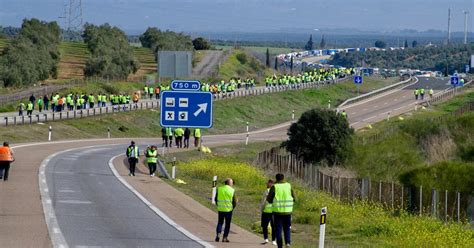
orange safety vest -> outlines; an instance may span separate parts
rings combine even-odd
[[[10,161],[10,162],[14,160],[13,157],[12,153],[9,147],[5,146],[1,147],[0,148],[0,161]]]

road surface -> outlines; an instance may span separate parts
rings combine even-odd
[[[106,161],[115,155],[122,154],[130,139],[112,139],[108,140],[89,140],[52,142],[17,145],[14,150],[18,158],[12,167],[10,180],[6,183],[0,182],[0,244],[4,247],[52,247],[52,241],[56,243],[58,234],[62,234],[64,242],[71,246],[79,245],[146,246],[151,243],[155,244],[184,244],[192,246],[199,246],[175,226],[165,223],[150,211],[150,205],[156,206],[185,230],[197,236],[199,240],[215,245],[212,241],[216,218],[214,213],[157,178],[152,178],[141,175],[131,178],[127,177],[126,181],[152,204],[141,203],[132,193],[119,183],[119,177],[113,177]],[[350,119],[353,124],[359,119],[371,124],[379,118],[366,119],[380,112],[372,107],[380,102],[387,103],[383,110],[393,110],[405,106],[410,107],[414,100],[409,98],[416,84],[403,90],[391,92],[347,107]],[[285,138],[290,122],[250,133],[250,140],[281,140]],[[261,238],[235,226],[232,236],[237,238],[228,247],[255,247]],[[204,136],[205,144],[211,146],[244,142],[246,134]],[[443,80],[430,79],[419,82],[438,91],[448,87]],[[100,148],[83,148],[79,151],[71,151],[57,157],[48,155],[71,149],[92,145],[107,145]],[[120,176],[126,174],[123,159],[119,157],[113,161]],[[164,231],[163,235],[157,236],[136,226],[143,224],[143,228],[157,228]],[[151,144],[162,143],[157,139],[136,139],[137,144]],[[43,209],[42,204],[49,204],[54,206],[53,210]],[[38,189],[40,184],[46,184],[47,191]],[[56,228],[52,220],[56,220]],[[42,160],[45,166],[40,166]],[[51,229],[48,233],[48,225]]]
[[[219,64],[223,62],[224,60],[224,52],[219,50],[209,50],[193,69],[192,72],[192,76],[197,78],[201,78],[214,76],[214,75],[217,71]]]

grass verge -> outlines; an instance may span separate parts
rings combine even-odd
[[[474,231],[466,225],[453,223],[445,224],[440,221],[426,217],[412,216],[405,212],[392,213],[376,205],[370,205],[364,202],[357,202],[353,204],[346,204],[338,201],[324,193],[313,190],[297,182],[292,182],[295,191],[297,200],[293,217],[292,236],[294,247],[314,247],[318,239],[319,212],[320,208],[328,206],[328,217],[326,231],[327,247],[399,247],[403,246],[408,247],[430,246],[437,247],[472,247],[474,243]],[[244,228],[258,234],[260,230],[258,221],[260,217],[259,204],[262,193],[265,189],[265,183],[268,177],[264,172],[252,166],[249,162],[259,150],[276,145],[272,143],[255,143],[248,146],[236,145],[213,148],[213,155],[206,155],[193,151],[168,155],[167,160],[176,155],[178,161],[177,168],[177,175],[179,179],[183,180],[188,184],[178,184],[171,181],[166,181],[208,208],[215,210],[215,206],[210,203],[210,182],[213,176],[217,175],[220,181],[228,177],[234,178],[236,193],[239,199],[239,203],[234,216],[234,222]]]

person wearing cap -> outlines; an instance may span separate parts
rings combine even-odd
[[[130,171],[129,176],[135,176],[135,171],[136,165],[138,161],[139,155],[139,148],[136,146],[134,141],[131,141],[131,145],[127,148],[126,153],[126,155],[128,159],[129,165],[129,169]]]
[[[0,147],[0,179],[4,178],[3,179],[4,181],[8,181],[10,165],[14,160],[13,152],[12,151],[9,146],[9,142],[4,142],[2,147]]]

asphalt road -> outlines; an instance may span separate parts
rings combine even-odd
[[[45,173],[50,196],[57,219],[58,224],[68,246],[72,247],[79,246],[136,247],[151,247],[159,245],[161,247],[203,247],[201,245],[187,237],[154,213],[154,212],[116,179],[107,165],[110,157],[124,152],[124,145],[101,148],[91,148],[75,151],[69,151],[53,158],[49,162]]]
[[[414,91],[417,88],[425,88],[425,100],[429,98],[428,90],[432,88],[434,91],[434,95],[451,87],[448,79],[436,78],[420,78],[417,83],[407,86],[399,90],[392,91],[346,106],[342,108],[347,112],[350,124],[353,128],[358,129],[366,126],[367,125],[387,118],[389,114],[392,117],[408,111],[413,110],[418,103],[421,103],[421,100],[415,100]]]

